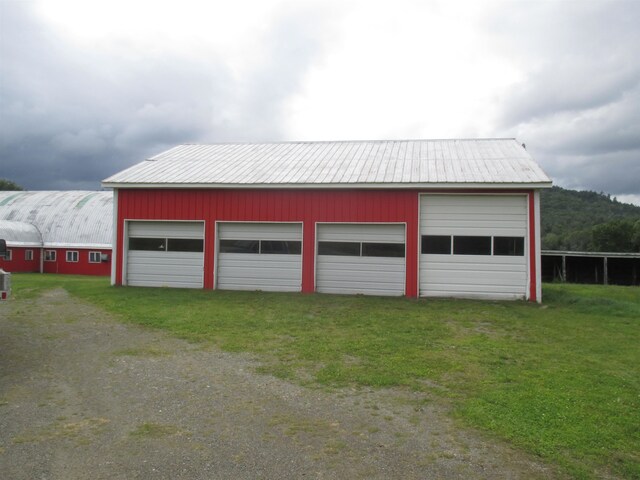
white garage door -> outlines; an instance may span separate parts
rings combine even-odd
[[[527,204],[525,195],[422,195],[421,199],[420,212],[421,253],[420,258],[420,296],[450,296],[457,297],[505,299],[525,298],[528,274],[527,263]]]
[[[298,223],[219,223],[218,231],[217,288],[233,290],[296,291],[301,291],[302,263],[302,225]]]
[[[127,268],[127,284],[133,286],[144,286],[190,288],[203,288],[204,248],[203,242],[204,234],[204,222],[142,222],[130,221],[128,225]]]
[[[385,295],[403,295],[405,291],[405,224],[319,224],[317,231],[316,291],[326,293]]]

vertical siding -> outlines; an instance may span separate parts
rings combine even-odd
[[[118,241],[116,275],[116,284],[122,285],[122,253],[124,220],[146,219],[151,220],[204,220],[206,232],[205,241],[205,267],[204,288],[213,288],[215,231],[214,226],[216,221],[238,221],[303,222],[303,253],[302,292],[314,292],[315,222],[402,222],[407,224],[406,291],[407,296],[417,296],[417,249],[418,195],[416,191],[309,190],[169,190],[139,189],[139,190],[118,190]]]
[[[39,272],[40,260],[40,247],[12,247],[10,244],[7,249],[12,251],[12,260],[10,261],[0,257],[0,268],[8,272],[15,273],[19,272],[24,273],[32,273]],[[25,250],[33,250],[33,260],[29,261],[25,260]]]
[[[533,302],[538,301],[537,294],[537,283],[538,279],[537,264],[540,255],[539,246],[536,241],[538,234],[536,230],[536,220],[535,197],[534,192],[529,192],[528,197],[529,234],[529,260],[530,264],[529,271],[529,294],[528,299]]]
[[[44,250],[56,250],[56,262],[43,261],[43,273],[54,273],[84,275],[109,276],[111,272],[111,261],[114,261],[111,257],[111,249],[59,248],[46,248],[45,246]],[[109,261],[96,263],[89,263],[89,252],[98,252],[109,255]],[[66,251],[78,251],[78,262],[66,262]],[[36,253],[34,250],[34,257]]]

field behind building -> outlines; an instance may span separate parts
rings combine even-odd
[[[337,390],[345,387],[402,389],[418,393],[423,402],[445,406],[461,425],[475,428],[559,467],[561,471],[575,478],[640,478],[640,292],[639,288],[545,284],[542,305],[519,302],[498,302],[345,296],[108,287],[107,279],[48,275],[13,275],[15,300],[33,297],[58,286],[130,323],[161,329],[191,342],[211,343],[228,352],[247,352],[257,357],[260,371],[309,387]]]

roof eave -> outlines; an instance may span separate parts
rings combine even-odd
[[[112,248],[111,244],[101,243],[91,243],[53,242],[44,242],[43,248],[56,248],[79,249],[110,249]]]
[[[546,182],[514,183],[319,183],[315,184],[281,183],[258,184],[198,183],[138,183],[102,182],[103,188],[125,189],[379,189],[482,189],[529,189],[552,188],[552,181]]]

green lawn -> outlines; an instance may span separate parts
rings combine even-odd
[[[378,387],[397,386],[423,391],[435,401],[449,402],[461,422],[486,431],[562,467],[569,474],[578,478],[596,478],[608,474],[624,478],[640,478],[640,288],[545,284],[542,305],[524,303],[341,296],[108,287],[108,279],[49,275],[13,275],[14,298],[30,297],[45,289],[59,286],[115,314],[125,321],[164,329],[192,341],[211,341],[225,350],[251,352],[263,358],[265,371],[300,382],[332,386],[363,385]]]

